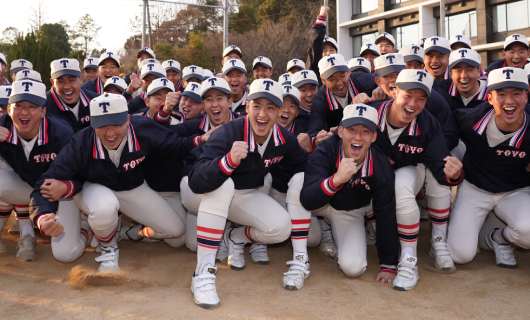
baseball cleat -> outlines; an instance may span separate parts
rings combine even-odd
[[[333,259],[337,259],[337,248],[334,241],[331,229],[329,228],[326,230],[322,229],[321,234],[322,235],[321,240],[319,247],[321,252],[322,252],[327,256]]]
[[[18,240],[18,249],[16,254],[16,258],[23,261],[30,261],[34,260],[35,256],[35,237],[30,236],[26,236]]]
[[[115,246],[99,246],[101,255],[95,258],[95,261],[99,263],[98,272],[120,272],[118,261],[119,261],[119,249]]]
[[[267,245],[263,244],[256,243],[252,243],[250,246],[249,251],[251,258],[252,261],[257,264],[268,264],[270,260],[268,254],[268,250]]]
[[[434,266],[436,270],[447,273],[455,272],[456,268],[450,253],[446,240],[441,237],[437,237],[431,240],[431,251],[430,253],[434,260]]]
[[[416,286],[419,279],[419,274],[417,268],[417,257],[407,255],[403,258],[402,258],[398,266],[397,274],[393,281],[393,288],[400,291],[405,291],[413,289]]]
[[[490,237],[491,246],[495,254],[496,261],[496,265],[503,268],[515,268],[518,267],[513,248],[510,244],[500,244]],[[499,229],[495,229],[495,231]]]
[[[199,274],[194,274],[192,278],[191,289],[193,296],[194,302],[199,306],[206,309],[216,308],[220,304],[220,300],[216,290],[216,276],[217,268],[214,266],[205,266],[204,271]]]
[[[225,261],[228,257],[229,253],[228,252],[228,248],[225,237],[223,237],[220,242],[220,245],[216,255],[216,260],[220,262],[221,262]]]
[[[244,269],[246,265],[244,253],[245,247],[245,243],[236,243],[230,239],[230,235],[233,229],[225,230],[224,237],[227,238],[223,241],[225,241],[228,247],[228,265],[234,270],[240,270]]]
[[[286,263],[289,267],[288,271],[284,273],[283,278],[283,287],[288,290],[298,290],[302,289],[304,284],[304,280],[309,277],[310,273],[310,266],[309,262],[306,257],[302,256],[298,256],[293,260],[289,261]]]

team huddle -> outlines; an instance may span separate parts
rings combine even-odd
[[[89,245],[97,249],[98,272],[119,272],[119,241],[162,241],[174,248],[185,246],[198,255],[190,287],[196,304],[207,309],[221,304],[216,285],[217,263],[226,261],[233,270],[245,269],[247,249],[253,263],[268,264],[268,245],[290,241],[293,253],[281,278],[285,290],[301,290],[311,273],[308,247],[319,247],[324,254],[334,259],[346,277],[360,277],[367,269],[367,245],[375,245],[379,262],[376,282],[389,283],[397,290],[412,290],[419,282],[417,245],[421,217],[431,221],[430,262],[440,272],[455,272],[455,264],[471,263],[479,249],[493,250],[498,267],[516,268],[515,247],[530,249],[530,152],[528,97],[530,68],[528,38],[516,33],[505,38],[503,59],[482,70],[480,55],[472,49],[469,40],[460,35],[450,40],[435,35],[399,50],[392,35],[384,32],[362,47],[359,56],[347,61],[338,51],[337,41],[326,35],[327,13],[323,8],[313,27],[314,39],[306,62],[293,58],[277,81],[273,80],[273,62],[265,55],[254,58],[250,76],[240,47],[231,44],[222,52],[222,70],[216,74],[195,64],[182,68],[178,60],[159,61],[151,48],[143,48],[137,53],[138,71],[120,78],[120,56],[110,51],[85,59],[82,69],[77,59],[63,58],[51,61],[51,87],[49,91],[29,60],[19,59],[10,62],[11,84],[4,76],[0,90],[0,231],[14,211],[20,235],[16,256],[23,261],[35,260],[36,233],[50,238],[53,257],[64,264],[77,260]],[[8,66],[7,58],[0,53],[2,71]],[[0,254],[7,251],[0,239]]]

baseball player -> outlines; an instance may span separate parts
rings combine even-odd
[[[230,252],[229,262],[233,268],[243,268],[245,264],[243,254],[245,244],[254,242],[267,243],[279,243],[291,236],[293,248],[293,260],[288,262],[289,271],[284,274],[284,287],[288,289],[302,289],[304,280],[309,274],[309,267],[306,242],[309,228],[310,213],[301,206],[296,206],[293,200],[300,195],[291,193],[288,189],[295,179],[300,185],[303,180],[303,171],[306,155],[299,147],[295,137],[276,124],[279,109],[282,104],[282,93],[278,83],[269,79],[254,80],[250,87],[247,116],[236,119],[216,130],[202,149],[199,161],[195,165],[189,175],[189,186],[194,193],[201,194],[201,200],[198,206],[197,237],[197,265],[192,281],[192,289],[195,303],[204,308],[215,307],[220,303],[216,290],[216,272],[215,259],[217,251],[224,233]],[[287,192],[286,201],[289,212],[265,192],[257,189],[263,186],[265,177],[269,172],[272,176],[272,187],[282,192]],[[242,226],[224,231],[226,218]]]
[[[415,44],[411,44],[400,49],[399,53],[403,56],[405,64],[406,64],[406,68],[411,69],[424,69],[424,52],[421,46]]]
[[[16,74],[20,71],[26,69],[33,69],[33,64],[29,61],[25,59],[17,59],[10,62],[10,73],[12,81],[16,81]]]
[[[446,198],[450,194],[447,186],[456,185],[463,179],[462,164],[457,158],[450,156],[440,124],[428,111],[424,111],[432,87],[433,77],[423,70],[403,69],[399,74],[396,80],[395,98],[380,104],[377,108],[379,116],[378,124],[380,132],[376,143],[389,157],[395,170],[396,211],[401,250],[401,254],[397,275],[393,282],[394,289],[409,290],[415,287],[419,278],[417,267],[417,237],[419,229],[420,213],[415,197],[424,183],[425,176],[431,174],[438,183],[425,186],[433,198],[431,211],[432,229],[431,245],[436,267],[444,271],[455,269],[447,248],[446,237],[449,203]],[[420,164],[426,167],[427,171]]]
[[[449,42],[446,38],[437,36],[431,36],[433,37],[426,38],[424,44],[424,60],[425,70],[432,75],[435,79],[435,86],[437,86],[439,82],[444,80],[448,78],[448,73],[447,75],[449,60],[449,55],[451,51]]]
[[[302,60],[295,58],[296,59],[292,59],[287,62],[286,71],[288,73],[291,75],[292,75],[297,72],[305,69],[305,64]]]
[[[488,76],[488,87],[487,102],[468,110],[463,110],[456,113],[460,129],[461,137],[467,148],[464,159],[465,180],[459,188],[449,227],[448,242],[454,261],[458,263],[467,263],[473,260],[477,252],[477,243],[483,248],[492,249],[495,253],[497,266],[511,268],[518,266],[512,247],[530,249],[530,218],[527,213],[527,209],[530,204],[530,190],[528,182],[528,173],[530,146],[528,131],[530,115],[525,109],[528,102],[528,79],[524,70],[516,67],[505,67],[492,70]],[[503,222],[496,224],[484,223],[491,210]]]
[[[144,64],[141,68],[140,79],[141,77],[142,84],[141,88],[142,92],[132,99],[128,104],[130,114],[134,114],[139,112],[143,110],[147,107],[145,101],[145,93],[148,87],[153,80],[160,78],[165,78],[166,76],[165,70],[159,62],[155,62],[151,63],[149,62]]]
[[[291,78],[291,74],[289,73],[282,73],[278,78],[278,82],[281,86],[286,85],[291,85],[292,81]]]
[[[513,67],[524,68],[528,61],[529,55],[529,44],[526,36],[522,34],[511,34],[505,38],[504,44],[503,59],[497,60],[489,64],[486,70],[487,73],[491,72],[492,70],[504,67]]]
[[[247,95],[248,95],[247,87],[248,81],[246,68],[242,60],[236,59],[230,59],[223,64],[222,72],[225,78],[229,84],[231,88],[232,111],[238,116],[246,114]]]
[[[169,79],[162,77],[163,78],[154,79],[149,85],[145,94],[145,101],[147,108],[137,114],[152,119],[161,124],[171,126],[177,125],[183,121],[182,117],[175,117],[172,112],[179,100],[180,93],[176,93],[173,84]]]
[[[348,61],[348,67],[353,77],[357,72],[364,73],[371,73],[372,71],[372,66],[371,62],[367,59],[362,57],[354,57]]]
[[[176,238],[184,233],[183,223],[164,199],[144,183],[145,171],[144,161],[155,152],[177,157],[186,155],[193,146],[190,138],[180,138],[176,132],[169,130],[149,119],[129,116],[126,100],[122,95],[106,93],[93,99],[90,103],[90,127],[83,129],[66,145],[48,170],[40,179],[32,195],[37,208],[34,217],[34,222],[42,232],[59,241],[70,232],[78,232],[75,227],[77,221],[65,223],[60,217],[58,210],[58,202],[46,197],[43,191],[47,179],[70,181],[68,190],[64,194],[74,195],[75,205],[88,215],[88,222],[99,244],[100,255],[95,260],[100,263],[98,270],[104,272],[113,272],[119,270],[119,250],[117,245],[118,211],[151,229],[158,238]],[[69,212],[70,217],[78,217],[75,212]],[[64,243],[65,247],[77,245],[72,243]]]
[[[108,78],[115,76],[119,76],[120,62],[118,57],[114,52],[108,51],[101,54],[99,58],[98,67],[98,75],[96,79],[90,80],[83,84],[82,89],[86,92],[90,92],[94,95],[97,96],[103,93],[103,88],[104,84]]]
[[[183,86],[185,87],[189,84],[187,83],[193,82],[200,83],[204,79],[203,74],[203,70],[201,67],[194,65],[189,65],[191,66],[187,66],[183,69],[183,73],[182,77],[183,81]]]
[[[162,62],[162,65],[165,69],[167,78],[171,81],[172,81],[175,87],[175,91],[183,92],[184,88],[181,77],[181,65],[177,60],[171,59],[169,59]]]
[[[253,78],[256,79],[268,79],[272,78],[273,70],[273,68],[271,60],[267,57],[262,56],[258,56],[253,60],[252,67]]]
[[[371,72],[373,72],[374,68],[373,62],[375,58],[381,55],[378,48],[375,44],[371,43],[364,43],[361,47],[360,51],[359,56],[364,58],[368,60],[370,62],[371,66]]]
[[[0,116],[1,116],[7,112],[7,109],[9,97],[11,95],[12,87],[11,85],[0,85]]]
[[[311,70],[303,70],[298,72],[293,75],[291,83],[293,87],[297,88],[300,93],[300,112],[299,117],[302,117],[306,119],[305,121],[308,123],[311,112],[314,98],[318,91],[318,83],[317,75]]]
[[[308,117],[299,117],[300,113],[300,93],[296,87],[289,85],[282,85],[283,95],[283,104],[279,112],[278,124],[284,128],[285,128],[292,134],[296,136],[301,133],[307,132],[306,131]]]
[[[457,34],[450,38],[450,47],[452,51],[454,51],[463,48],[471,49],[471,41],[465,36],[461,34]]]
[[[42,82],[42,78],[40,73],[34,70],[28,69],[24,69],[22,70],[17,72],[15,76],[15,81],[22,80],[28,80],[26,79],[33,80],[38,82]]]
[[[179,110],[183,117],[183,120],[187,120],[195,118],[201,115],[203,111],[203,107],[202,98],[200,94],[200,89],[201,85],[199,83],[191,82],[190,81],[182,93],[179,102]]]
[[[52,115],[64,120],[71,126],[74,131],[78,131],[90,125],[90,116],[89,103],[94,94],[81,88],[81,72],[79,66],[79,62],[75,59],[63,58],[54,60],[50,63],[52,87],[48,93],[47,104],[46,106],[48,114]]]
[[[377,47],[380,54],[383,55],[389,53],[393,53],[397,51],[396,48],[396,44],[395,39],[391,34],[387,32],[383,32],[376,36],[374,43]]]
[[[397,231],[394,185],[394,173],[384,153],[371,144],[376,141],[378,116],[376,109],[363,104],[346,105],[338,131],[338,134],[320,143],[314,152],[308,157],[303,188],[300,195],[300,201],[307,210],[329,217],[338,248],[338,263],[341,270],[349,277],[357,277],[363,274],[367,266],[366,241],[364,235],[365,215],[373,203],[377,224],[377,247],[380,263],[379,271],[376,280],[388,284],[394,279],[399,256],[399,243]]]
[[[324,6],[322,6],[315,22],[312,28],[312,44],[308,51],[306,62],[306,66],[315,73],[320,82],[318,62],[322,59],[322,57],[337,53],[338,47],[336,40],[330,37],[326,36],[327,21],[329,8]]]
[[[97,57],[89,57],[84,59],[83,68],[83,74],[82,76],[83,84],[89,81],[97,79],[98,75],[98,65],[99,61]]]
[[[235,59],[242,60],[243,54],[242,55],[242,50],[237,46],[233,44],[230,45],[223,49],[222,64],[223,66],[227,61],[231,59]]]
[[[116,76],[114,76],[106,80],[104,87],[104,92],[109,93],[119,94],[124,96],[128,102],[132,99],[132,97],[127,91],[127,84],[124,79]]]
[[[0,118],[0,156],[8,165],[0,170],[0,226],[1,231],[14,206],[16,212],[20,235],[16,257],[27,262],[35,258],[35,235],[29,213],[30,195],[38,179],[49,167],[59,152],[72,136],[73,131],[66,123],[46,116],[46,89],[44,84],[31,80],[20,80],[14,82],[9,99],[8,113]],[[49,189],[52,185],[61,184],[61,182],[46,180],[42,188],[43,196],[50,196]],[[5,252],[5,247],[0,243],[0,251]]]

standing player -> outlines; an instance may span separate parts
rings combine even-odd
[[[181,77],[181,64],[177,61],[173,59],[169,59],[162,62],[162,66],[163,66],[166,72],[166,77],[171,81],[172,81],[175,87],[175,91],[183,92],[184,88]]]
[[[411,45],[403,47],[399,52],[403,57],[406,64],[407,69],[424,69],[424,53],[423,48],[415,44],[411,44]]]
[[[497,265],[501,267],[512,268],[518,266],[512,247],[530,249],[530,217],[527,210],[530,205],[530,190],[528,180],[530,145],[528,131],[530,115],[525,109],[528,102],[528,79],[523,69],[510,67],[491,70],[488,76],[488,101],[465,112],[457,112],[461,136],[467,148],[464,158],[465,179],[459,189],[449,226],[448,243],[454,260],[458,263],[467,263],[473,260],[477,252],[477,244],[494,251]],[[503,222],[498,225],[483,223],[491,210]]]
[[[110,51],[108,51],[101,54],[99,58],[98,67],[97,78],[93,80],[88,81],[84,83],[82,87],[86,92],[90,92],[94,95],[97,96],[103,93],[103,88],[104,84],[108,78],[115,76],[119,76],[120,63],[117,55]]]
[[[247,94],[248,96],[247,85],[248,81],[246,68],[242,60],[234,59],[230,59],[223,64],[222,72],[225,78],[229,84],[231,89],[232,111],[234,113],[238,116],[246,114]]]
[[[327,21],[329,8],[322,5],[318,16],[312,28],[312,44],[310,48],[308,48],[306,63],[307,68],[311,70],[317,74],[317,78],[320,81],[319,69],[318,64],[322,57],[328,56],[331,54],[337,54],[338,48],[336,40],[326,35]]]
[[[529,55],[529,44],[526,36],[522,34],[513,34],[506,37],[504,43],[503,59],[497,60],[489,64],[486,71],[488,73],[496,69],[504,67],[511,67],[524,68],[528,61]]]
[[[85,59],[84,58],[83,69],[82,80],[83,84],[89,81],[97,79],[98,73],[97,75],[98,69],[98,62],[99,64],[98,58],[94,57],[89,57]]]
[[[374,59],[381,55],[376,45],[372,43],[366,43],[361,46],[359,56],[364,58],[368,60],[370,62],[371,66],[371,72],[375,71],[374,70],[374,66],[373,63]]]
[[[426,71],[430,74],[435,78],[435,88],[438,87],[439,83],[448,78],[447,71],[448,71],[449,57],[451,50],[449,42],[446,38],[437,36],[433,36],[425,39],[424,46],[424,63]]]
[[[194,65],[189,65],[184,68],[182,74],[183,86],[186,87],[190,82],[201,83],[204,78],[203,75],[203,70],[201,67]]]
[[[141,85],[142,92],[132,99],[128,104],[130,114],[134,114],[140,112],[146,108],[145,99],[145,94],[149,85],[150,85],[153,80],[160,78],[165,78],[166,76],[165,70],[160,63],[157,61],[152,63],[150,62],[146,63],[142,66],[141,71],[140,77],[142,82],[142,87]]]
[[[396,48],[396,43],[394,38],[391,34],[387,32],[383,32],[377,36],[374,42],[377,47],[380,54],[383,55],[389,53],[393,53],[397,51]]]
[[[242,60],[243,54],[242,55],[242,50],[237,46],[233,44],[230,45],[223,49],[222,64],[224,65],[228,60],[233,59],[237,59]]]
[[[33,68],[33,64],[29,61],[25,59],[17,59],[10,62],[10,73],[12,81],[16,81],[16,74],[20,71],[25,69],[29,69],[32,70]]]
[[[202,98],[200,94],[200,89],[201,85],[198,83],[190,82],[183,91],[179,100],[179,111],[182,115],[184,120],[188,120],[197,117],[203,113],[203,107]]]
[[[450,47],[452,51],[454,51],[463,48],[471,49],[471,41],[465,36],[461,34],[458,34],[453,36],[450,40]]]
[[[267,57],[261,56],[259,56],[254,59],[252,66],[252,71],[254,80],[259,79],[271,79],[272,77],[273,72],[273,68],[271,60]]]
[[[297,72],[305,69],[305,64],[302,60],[298,59],[295,58],[288,61],[286,68],[286,72],[292,75]]]

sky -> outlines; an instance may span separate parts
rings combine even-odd
[[[101,27],[96,38],[95,48],[105,48],[116,51],[122,48],[125,40],[133,34],[130,24],[131,20],[137,17],[141,20],[142,12],[142,0],[91,0],[87,1],[71,0],[2,0],[2,7],[0,11],[0,32],[9,27],[14,27],[25,33],[31,30],[32,20],[34,20],[36,10],[41,3],[43,23],[54,23],[63,20],[67,22],[71,26],[75,25],[79,18],[85,14],[90,14],[94,19],[97,25]]]

